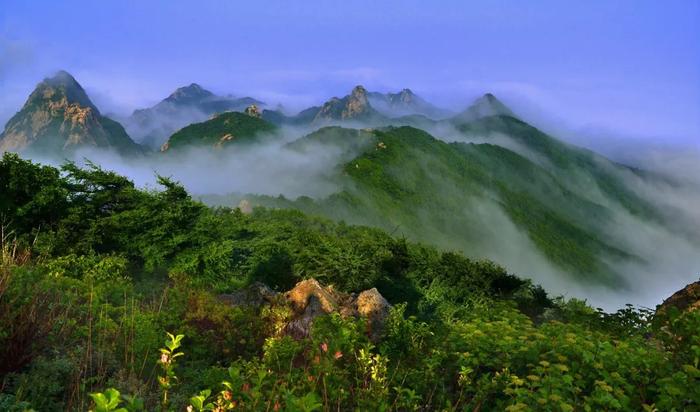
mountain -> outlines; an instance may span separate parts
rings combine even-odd
[[[185,127],[172,135],[162,147],[161,152],[170,151],[190,146],[205,146],[219,148],[233,144],[250,143],[255,142],[265,134],[274,132],[277,128],[272,124],[258,117],[238,112],[226,112],[215,116],[211,119],[200,123],[195,123]]]
[[[514,113],[491,93],[487,93],[473,102],[467,109],[453,117],[451,121],[458,123],[470,122],[484,117],[502,115],[516,117]]]
[[[368,93],[368,97],[369,101],[373,107],[386,116],[392,117],[414,115],[422,115],[434,119],[442,118],[446,116],[450,113],[443,109],[439,108],[428,102],[406,87],[397,93],[388,93],[372,92]]]
[[[644,179],[653,179],[654,177],[637,169],[613,162],[589,150],[568,144],[550,135],[523,121],[509,115],[484,116],[472,122],[458,123],[456,127],[466,138],[478,138],[496,143],[498,138],[506,136],[517,148],[521,148],[523,155],[549,172],[557,174],[571,190],[584,191],[601,191],[604,195],[613,199],[632,214],[647,219],[659,220],[658,211],[632,191],[620,176],[621,173],[628,173]]]
[[[316,114],[312,122],[317,123],[327,123],[336,121],[370,121],[382,116],[369,104],[367,91],[363,86],[357,85],[351,92],[351,94],[341,98],[334,97],[322,105]]]
[[[179,88],[166,98],[151,108],[135,110],[131,116],[124,120],[125,125],[132,136],[142,143],[155,148],[159,147],[176,131],[189,124],[206,120],[214,114],[229,111],[242,111],[250,105],[262,106],[264,103],[250,97],[237,98],[218,96],[195,83]]]
[[[456,128],[466,142],[478,137],[483,140],[478,143],[444,142],[419,129],[408,126],[358,130],[334,127],[323,128],[289,145],[299,150],[316,145],[335,145],[342,155],[333,181],[338,188],[336,193],[321,199],[302,198],[291,200],[278,197],[247,197],[255,204],[273,207],[294,208],[354,224],[370,225],[450,250],[459,250],[470,256],[489,258],[521,273],[550,270],[550,275],[560,277],[565,273],[584,283],[621,288],[628,286],[628,280],[612,262],[632,262],[643,265],[645,259],[614,236],[615,219],[621,212],[648,222],[666,223],[659,211],[627,185],[624,176],[631,174],[647,179],[640,171],[610,161],[592,152],[565,143],[518,119],[507,115],[496,115],[456,124]],[[226,199],[222,202],[229,205],[237,199]],[[221,199],[210,198],[210,202],[217,204]],[[511,144],[502,142],[505,135]]]
[[[377,125],[386,123],[389,119],[373,108],[369,100],[369,94],[363,86],[359,85],[354,87],[350,94],[341,98],[333,97],[320,106],[313,106],[303,110],[296,115],[288,116],[278,110],[264,110],[262,114],[263,119],[267,120],[277,125],[316,126],[321,126],[333,124],[346,124],[351,123]]]
[[[129,138],[123,127],[117,122],[102,115],[81,86],[70,74],[60,70],[55,76],[45,79],[35,88],[20,111],[9,120],[0,136],[0,151],[30,151],[45,154],[56,154],[73,151],[82,146],[89,146],[113,149],[125,154],[139,153],[142,149]]]

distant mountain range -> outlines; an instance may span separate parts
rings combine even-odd
[[[254,204],[298,209],[357,224],[376,226],[422,241],[511,264],[517,261],[508,250],[511,240],[523,235],[547,261],[566,272],[592,283],[624,288],[626,280],[611,262],[627,261],[644,265],[644,258],[610,235],[616,210],[646,221],[672,227],[667,215],[626,185],[623,175],[654,181],[652,174],[618,164],[585,149],[569,145],[526,123],[492,94],[486,94],[455,115],[433,106],[406,88],[396,94],[371,92],[357,85],[347,96],[334,98],[291,116],[275,110],[257,110],[263,103],[252,98],[218,97],[195,83],[179,89],[152,108],[135,111],[125,123],[143,145],[134,144],[120,124],[102,115],[76,80],[64,71],[40,83],[22,108],[7,124],[0,138],[0,150],[40,152],[63,157],[81,146],[111,149],[128,156],[149,151],[148,147],[169,153],[190,147],[204,147],[215,151],[242,144],[254,146],[290,125],[301,126],[309,133],[285,147],[302,155],[320,146],[334,148],[339,163],[327,172],[338,192],[320,199],[271,197],[242,194],[204,197],[209,203],[229,205],[244,197]],[[453,143],[440,138],[448,130]],[[146,156],[165,156],[156,152]]]
[[[218,114],[228,112],[241,112],[252,105],[262,109],[261,118],[277,126],[292,125],[314,128],[326,125],[376,126],[389,125],[408,125],[426,127],[444,121],[464,122],[496,114],[513,115],[510,111],[491,94],[487,94],[463,112],[454,117],[449,117],[450,113],[429,103],[408,89],[393,93],[368,92],[363,86],[358,85],[347,95],[341,98],[334,97],[319,106],[311,107],[291,116],[276,110],[265,109],[265,102],[249,97],[219,96],[195,83],[179,88],[153,107],[135,110],[129,117],[119,119],[124,126],[100,113],[77,81],[64,70],[41,82],[30,96],[25,105],[8,123],[0,139],[0,149],[17,151],[31,149],[54,153],[58,150],[69,152],[82,145],[114,148],[121,152],[159,150],[179,130],[191,124],[204,122]]]
[[[218,96],[195,83],[179,88],[166,98],[154,106],[149,108],[135,110],[130,117],[123,120],[126,128],[136,141],[155,149],[159,148],[176,131],[190,124],[203,121],[217,113],[232,111],[242,111],[251,104],[263,106],[263,102],[250,97],[237,98]]]
[[[368,98],[371,105],[384,115],[388,117],[395,117],[413,115],[422,115],[430,118],[437,119],[446,118],[452,113],[447,110],[442,109],[428,102],[406,87],[397,93],[386,93],[372,92],[368,93]]]

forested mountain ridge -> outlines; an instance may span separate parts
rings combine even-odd
[[[616,165],[600,166],[586,152],[562,144],[528,126],[524,129],[527,133],[517,134],[536,150],[540,144],[537,139],[545,139],[545,148],[555,147],[556,151],[543,151],[542,156],[547,158],[554,153],[559,156],[545,166],[504,147],[488,144],[446,143],[419,129],[405,126],[374,129],[358,136],[352,129],[324,128],[291,144],[299,151],[313,142],[340,147],[345,154],[335,176],[339,191],[324,199],[301,198],[293,201],[278,197],[256,197],[243,194],[229,198],[205,196],[212,204],[235,204],[241,195],[260,205],[298,208],[304,211],[354,223],[374,226],[446,248],[478,256],[486,256],[502,262],[497,243],[509,241],[493,233],[494,226],[513,221],[547,258],[578,279],[586,282],[607,284],[614,287],[624,287],[626,280],[605,262],[611,259],[643,260],[642,256],[635,256],[606,236],[604,229],[612,223],[614,209],[575,187],[579,175],[562,173],[562,168],[573,163],[581,164],[582,173],[606,184],[610,200],[637,213],[653,216],[653,207],[624,187],[615,173],[606,169]],[[488,117],[463,127],[470,132],[484,122],[525,124],[514,118]]]

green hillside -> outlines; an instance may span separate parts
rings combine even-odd
[[[673,308],[651,320],[649,311],[627,308],[608,315],[575,300],[552,299],[544,290],[488,261],[478,261],[399,238],[377,229],[340,224],[294,211],[257,208],[250,214],[227,208],[212,209],[192,200],[182,186],[161,177],[159,191],[141,191],[128,179],[95,167],[83,170],[70,163],[59,169],[38,165],[6,153],[0,162],[0,213],[3,217],[0,265],[0,411],[35,411],[278,410],[303,411],[342,410],[518,410],[582,411],[593,410],[697,410],[700,405],[698,358],[700,311],[681,313]],[[483,172],[463,161],[462,146],[436,144],[424,133],[407,127],[376,133],[377,146],[346,166],[347,173],[368,192],[378,180],[392,189],[372,197],[377,201],[425,201],[420,187],[406,185],[406,176],[387,173],[393,158],[411,159],[429,146],[437,160],[454,163],[433,172],[449,180],[453,174],[473,177]],[[356,314],[333,310],[335,299],[361,299],[349,293],[363,290],[385,304],[385,311]],[[325,286],[313,295],[302,295],[300,283],[288,294],[281,294],[300,280],[314,277]],[[307,309],[301,314],[291,299],[296,295],[305,296]],[[409,173],[421,183],[429,182],[424,170],[413,168]],[[469,188],[476,193],[484,188],[474,182]]]
[[[516,118],[510,116],[498,115],[479,119],[473,122],[459,124],[458,129],[467,136],[491,136],[498,133],[504,134],[544,157],[549,162],[541,165],[553,173],[564,172],[562,182],[573,189],[581,191],[590,188],[590,184],[582,181],[581,177],[591,177],[597,187],[607,196],[621,205],[631,213],[646,218],[655,218],[659,215],[649,204],[632,192],[617,174],[622,171],[644,176],[643,172],[626,166],[614,163],[588,150],[569,145]]]
[[[269,206],[298,208],[307,212],[357,224],[366,224],[445,248],[457,250],[472,256],[491,256],[499,249],[498,242],[509,242],[492,235],[500,229],[490,227],[490,221],[484,221],[484,212],[476,213],[476,209],[487,208],[486,216],[501,213],[517,225],[547,258],[579,280],[616,287],[624,287],[623,278],[604,262],[613,259],[637,259],[599,235],[603,228],[610,223],[610,209],[571,189],[567,176],[544,167],[516,153],[499,146],[483,144],[446,143],[434,138],[424,131],[410,127],[375,129],[368,149],[355,148],[356,157],[346,162],[335,176],[341,191],[322,200],[257,197],[252,202]],[[327,143],[336,138],[339,145],[347,146],[350,136],[340,137],[322,130],[294,144],[300,145],[307,139],[319,140],[320,134]]]
[[[190,146],[198,146],[221,147],[233,144],[248,144],[256,142],[267,133],[271,133],[277,130],[275,126],[262,119],[237,112],[227,112],[218,115],[204,122],[192,124],[181,129],[170,137],[162,150],[175,150]]]

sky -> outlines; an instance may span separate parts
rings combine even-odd
[[[196,82],[220,94],[250,95],[272,104],[281,103],[291,109],[299,109],[345,93],[359,83],[371,90],[393,91],[408,87],[432,102],[457,110],[465,107],[477,96],[490,91],[514,107],[523,117],[544,118],[593,142],[622,137],[663,145],[700,145],[700,1],[469,1],[240,1],[50,1],[0,0],[0,122],[4,124],[21,106],[38,81],[62,68],[73,74],[104,113],[124,113],[156,103],[180,86]]]

